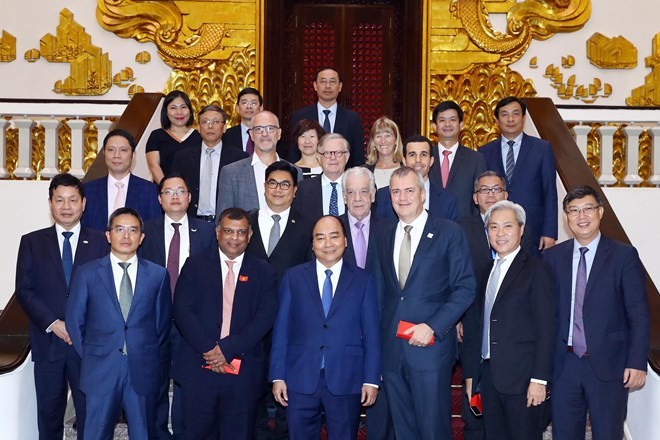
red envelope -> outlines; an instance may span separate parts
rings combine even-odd
[[[416,324],[401,320],[398,325],[396,336],[400,338],[410,340],[412,336],[412,334],[404,334],[404,332]],[[433,345],[435,337],[433,335],[428,345]]]
[[[233,359],[230,363],[233,368],[234,366],[234,370],[231,370],[228,366],[224,366],[224,368],[225,372],[229,374],[238,375],[240,371],[241,363],[241,359],[237,358]],[[209,365],[202,365],[202,369],[203,368],[211,370],[213,368]]]

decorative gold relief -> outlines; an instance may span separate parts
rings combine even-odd
[[[431,75],[430,108],[434,108],[440,101],[452,100],[458,103],[465,112],[466,129],[461,132],[460,140],[462,144],[475,149],[498,137],[498,133],[495,127],[494,109],[498,101],[507,96],[531,97],[536,95],[536,91],[533,86],[531,80],[526,80],[518,73],[507,67],[488,65],[483,65],[472,68],[468,73],[460,75]]]
[[[11,34],[4,30],[2,32],[2,38],[0,38],[0,62],[10,62],[16,60],[16,38]]]
[[[144,93],[144,89],[142,86],[134,84],[132,84],[128,89],[128,95],[131,99],[136,93]]]
[[[637,58],[638,56],[637,49],[632,43],[622,36],[618,36],[609,38],[600,33],[596,32],[587,40],[587,57],[593,65],[602,69],[631,69],[637,66]]]
[[[645,78],[644,85],[634,89],[630,97],[626,99],[626,104],[630,106],[656,106],[660,105],[660,32],[653,37],[652,52],[651,56],[645,58],[645,66],[653,70]]]
[[[534,69],[538,68],[538,66],[537,57],[535,56],[530,59],[529,66],[530,68]]]
[[[138,53],[135,57],[135,61],[140,64],[146,64],[150,62],[151,61],[151,57],[150,53],[146,51],[143,51]]]
[[[551,80],[551,86],[557,90],[557,96],[563,100],[567,100],[573,98],[587,104],[592,104],[599,98],[606,98],[610,96],[612,92],[612,86],[608,83],[603,84],[599,78],[593,78],[593,81],[587,84],[577,84],[575,74],[569,76],[564,83],[564,73],[557,67],[553,64],[549,64],[546,68],[543,76]],[[570,54],[566,57],[562,56],[562,67],[569,69],[575,64],[575,60]]]
[[[5,142],[6,152],[5,167],[10,176],[12,176],[18,165],[18,129],[8,126],[5,133]],[[6,117],[5,120],[10,120],[12,117]]]
[[[26,51],[24,55],[24,59],[29,62],[32,63],[36,61],[41,58],[41,55],[39,50],[34,48],[27,51]]]
[[[70,62],[70,76],[63,81],[59,80],[54,84],[53,92],[68,95],[101,95],[106,93],[112,85],[112,74],[111,63],[107,53],[103,54],[102,49],[92,44],[90,35],[86,33],[84,28],[73,20],[73,14],[67,9],[63,9],[60,13],[60,22],[57,28],[56,36],[49,34],[45,35],[40,41],[40,53],[48,62]]]
[[[430,68],[433,73],[463,74],[479,64],[506,65],[516,61],[525,53],[532,39],[546,40],[558,32],[571,32],[582,28],[591,15],[591,0],[526,0],[519,2],[512,0],[437,0],[431,2],[430,21]],[[507,34],[502,34],[494,29],[489,19],[489,14],[506,14]]]
[[[113,76],[113,84],[119,87],[124,88],[128,87],[135,79],[133,69],[127,67],[123,69],[118,73]]]

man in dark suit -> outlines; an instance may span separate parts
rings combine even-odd
[[[310,439],[320,436],[322,411],[324,414],[329,438],[347,440],[356,438],[359,424],[360,405],[369,406],[376,401],[380,376],[380,335],[375,282],[368,272],[343,262],[343,256],[347,243],[341,222],[335,216],[324,216],[314,226],[312,247],[317,260],[294,267],[286,272],[280,287],[280,305],[274,329],[269,377],[273,382],[273,393],[277,402],[287,407],[287,417],[291,438]]]
[[[463,119],[464,113],[460,106],[453,101],[445,101],[438,104],[433,111],[431,123],[438,137],[438,147],[433,149],[434,159],[434,166],[430,173],[431,182],[455,194],[457,198],[457,217],[461,218],[477,213],[476,207],[472,202],[473,186],[474,182],[480,174],[487,170],[486,162],[483,156],[476,151],[459,144],[459,136],[464,124]]]
[[[548,266],[522,249],[521,243],[525,222],[525,212],[520,205],[504,200],[491,205],[485,216],[490,243],[497,255],[492,269],[486,269],[490,275],[480,277],[489,281],[480,287],[486,294],[478,298],[479,313],[474,314],[474,319],[465,319],[464,354],[462,358],[466,392],[468,399],[478,387],[482,397],[485,434],[487,439],[518,440],[542,439],[545,428],[544,415],[548,386],[552,376],[554,337],[556,326],[556,301],[553,289],[553,278]]]
[[[250,131],[250,135],[255,145],[255,150],[252,156],[238,161],[224,168],[220,174],[218,197],[216,204],[216,213],[218,214],[231,207],[237,207],[249,211],[267,206],[262,188],[265,181],[265,170],[271,164],[280,160],[276,149],[277,143],[281,136],[281,130],[277,116],[270,111],[262,111],[253,116],[253,126]],[[302,179],[302,173],[300,169],[298,181]]]
[[[224,166],[249,156],[239,148],[224,148],[223,137],[227,116],[223,109],[215,105],[209,105],[200,110],[199,117],[200,134],[203,141],[200,148],[190,148],[179,151],[175,156],[173,167],[174,171],[181,174],[189,184],[191,199],[188,209],[188,216],[191,218],[195,217],[215,224],[216,204],[218,195],[224,187],[220,184],[220,173]]]
[[[223,137],[223,141],[226,145],[238,148],[250,155],[254,153],[254,143],[251,138],[249,131],[252,127],[252,119],[255,114],[263,110],[263,98],[257,89],[249,87],[241,90],[238,94],[235,109],[241,119],[240,124],[227,129]]]
[[[109,256],[91,262],[79,268],[73,279],[66,314],[67,324],[73,345],[82,359],[80,389],[86,396],[87,417],[84,438],[112,439],[115,423],[122,408],[127,419],[130,438],[155,438],[155,425],[156,400],[162,376],[160,363],[172,322],[172,305],[168,273],[164,268],[137,256],[137,250],[144,237],[142,219],[133,208],[120,208],[110,216],[106,236],[111,248]]]
[[[145,223],[145,237],[138,251],[139,256],[167,268],[170,278],[171,289],[174,293],[180,270],[189,256],[206,252],[217,247],[214,228],[211,223],[186,215],[191,198],[187,183],[180,174],[174,173],[165,176],[158,185],[160,203],[165,215]],[[170,413],[170,402],[169,398],[171,354],[176,351],[180,340],[180,334],[174,325],[168,338],[167,351],[161,365],[163,378],[158,398],[157,422],[157,439],[167,439],[171,437],[168,428],[168,421]],[[181,388],[175,382],[172,403],[171,417],[174,439],[183,438],[184,432],[181,404]]]
[[[102,231],[106,230],[107,222],[110,214],[120,207],[129,207],[137,210],[145,221],[160,216],[162,212],[157,199],[157,188],[155,184],[132,174],[131,167],[137,145],[132,135],[123,129],[116,129],[109,132],[103,140],[103,153],[108,172],[108,176],[85,183],[84,186],[88,204],[81,220],[83,226]]]
[[[61,439],[63,435],[63,422],[67,401],[67,388],[70,387],[76,414],[78,438],[82,439],[85,425],[85,399],[79,388],[80,374],[80,358],[71,345],[71,340],[65,324],[65,311],[71,276],[82,265],[108,253],[107,241],[102,233],[81,226],[80,221],[86,202],[83,185],[75,176],[60,173],[51,180],[49,190],[49,207],[55,224],[51,227],[32,232],[22,237],[18,252],[15,296],[30,319],[29,329],[37,400],[37,419],[40,439]]]
[[[342,177],[350,156],[349,143],[339,134],[332,133],[323,136],[319,141],[318,150],[318,159],[323,171],[320,177],[301,181],[293,205],[303,212],[310,224],[314,224],[318,219],[325,215],[341,216],[345,211],[345,202],[343,198]]]
[[[347,167],[359,166],[365,164],[364,145],[364,135],[361,118],[358,114],[349,110],[338,104],[337,99],[342,87],[342,82],[339,74],[334,68],[325,68],[317,72],[313,85],[318,97],[318,103],[303,108],[293,113],[291,117],[290,128],[292,133],[299,121],[305,119],[318,121],[327,133],[337,133],[342,135],[348,142],[350,146],[350,159]],[[288,159],[293,163],[297,162],[301,157],[298,148],[294,145],[289,145]]]
[[[629,390],[645,385],[649,342],[649,320],[645,273],[637,252],[632,246],[614,240],[601,234],[599,228],[604,209],[599,193],[589,186],[578,186],[567,194],[563,201],[564,218],[574,237],[547,251],[543,257],[551,266],[555,277],[558,302],[558,329],[555,341],[555,359],[552,402],[552,432],[559,438],[571,440],[583,439],[585,435],[586,417],[588,412],[594,439],[622,439]]]
[[[426,137],[419,135],[414,135],[405,140],[403,149],[405,165],[412,168],[423,177],[425,192],[424,207],[431,217],[437,217],[455,221],[458,215],[457,206],[457,197],[451,192],[429,181],[429,173],[434,163],[432,152],[433,148],[431,141]],[[385,187],[378,190],[376,196],[376,212],[381,219],[397,220],[397,216],[393,206],[389,187]]]
[[[397,439],[451,439],[450,418],[450,390],[451,372],[456,356],[456,324],[475,298],[475,281],[467,243],[459,226],[448,220],[430,216],[424,208],[425,188],[423,177],[410,167],[405,166],[394,171],[390,180],[392,203],[400,221],[385,229],[378,242],[378,254],[381,267],[379,285],[383,303],[382,320],[383,377]],[[402,333],[411,339],[397,338],[397,330],[401,320],[413,325]]]
[[[267,354],[264,339],[272,327],[277,311],[277,275],[275,269],[267,262],[245,253],[251,234],[248,214],[240,208],[230,208],[221,213],[216,231],[219,248],[206,253],[189,257],[179,276],[174,298],[175,322],[183,337],[173,362],[174,379],[182,385],[183,411],[187,439],[253,439],[257,403],[264,393],[267,376]]]
[[[515,97],[508,97],[501,100],[495,108],[495,117],[501,136],[479,149],[484,156],[489,170],[493,170],[506,177],[510,200],[523,206],[527,215],[526,230],[533,242],[538,245],[539,252],[553,246],[558,236],[558,209],[555,161],[551,146],[548,142],[523,133],[525,122],[526,107],[523,100]]]

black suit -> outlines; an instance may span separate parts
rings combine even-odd
[[[484,422],[487,438],[519,440],[540,439],[545,428],[544,420],[545,402],[539,406],[526,408],[528,386],[532,378],[551,382],[554,357],[554,338],[557,319],[553,277],[548,265],[521,249],[515,257],[503,278],[493,305],[490,317],[490,359],[482,362],[482,338],[485,294],[477,297],[478,311],[471,319],[463,320],[465,325],[463,366],[464,378],[473,378],[473,389],[479,381],[483,402]],[[479,291],[484,292],[488,283],[489,275],[480,275],[482,282]]]
[[[242,126],[239,122],[239,124],[227,129],[222,138],[223,146],[229,146],[237,148],[241,150],[241,151],[245,151],[243,143],[242,132]]]
[[[332,132],[340,134],[349,142],[351,155],[347,167],[359,166],[365,164],[364,143],[364,135],[361,118],[358,114],[343,107],[338,105],[334,128]],[[293,113],[290,124],[291,132],[293,131],[300,120],[305,119],[317,121],[323,126],[323,121],[318,121],[318,111],[317,102],[315,104],[305,107]],[[288,160],[293,163],[297,162],[301,156],[296,144],[292,143],[289,148],[288,156]]]
[[[440,186],[430,183],[427,198],[429,202],[429,208],[428,210],[430,217],[446,219],[456,221],[458,217],[456,208],[457,204],[457,198],[452,192],[442,189]],[[398,219],[392,205],[390,190],[389,186],[378,189],[376,196],[375,211],[380,218],[396,221]]]
[[[202,149],[201,145],[198,147],[185,149],[178,152],[175,156],[172,170],[183,175],[188,185],[188,188],[191,195],[191,201],[188,210],[189,217],[195,217],[198,211],[200,180],[200,164]],[[224,166],[242,159],[249,156],[241,149],[230,147],[225,148],[224,142],[223,145],[217,174],[218,184],[218,192],[220,189],[220,172]]]
[[[65,277],[56,229],[52,227],[32,232],[22,237],[18,252],[15,296],[30,319],[29,330],[37,398],[38,426],[41,439],[62,438],[64,414],[66,408],[67,382],[71,389],[77,418],[77,425],[80,439],[84,430],[86,412],[84,395],[79,391],[80,375],[80,359],[73,347],[68,345],[53,333],[45,331],[58,319],[65,321],[65,311],[69,289]],[[104,234],[93,229],[82,227],[75,252],[71,277],[81,265],[106,255],[110,249]]]
[[[457,198],[457,213],[459,218],[478,213],[478,208],[473,202],[472,196],[474,192],[474,182],[481,174],[487,170],[486,160],[482,154],[465,146],[459,145],[452,162],[446,187],[443,187],[455,194]],[[442,188],[441,165],[443,159],[440,152],[445,149],[439,145],[433,148],[434,163],[430,171],[429,176],[430,181]]]
[[[299,211],[303,213],[308,222],[313,226],[324,214],[323,198],[322,175],[316,178],[303,180],[298,183],[298,189],[293,204]],[[342,190],[337,185],[337,191],[340,192]],[[341,179],[336,182],[339,184]]]

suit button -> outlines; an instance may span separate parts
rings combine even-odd
[[[323,350],[324,350],[324,345],[320,345],[320,349]]]
[[[403,296],[400,298],[402,302],[404,300],[404,296]]]
[[[327,329],[329,327],[327,326],[329,325],[325,324],[324,323],[323,328]]]

